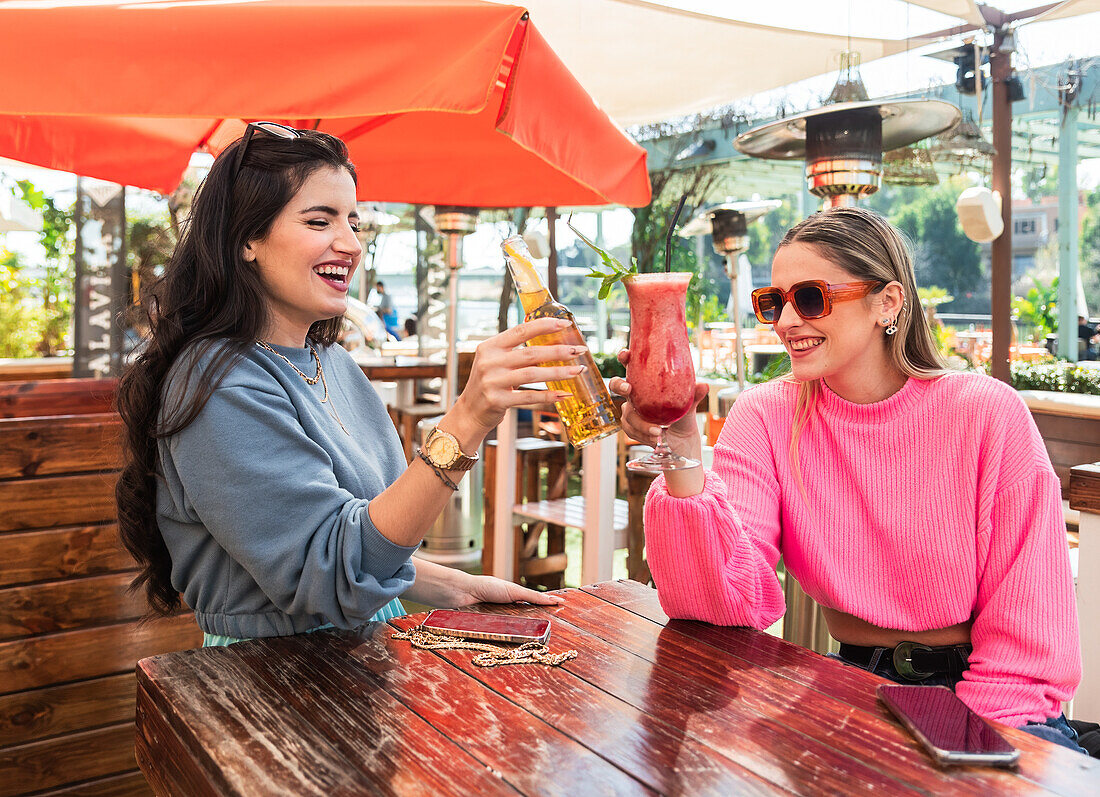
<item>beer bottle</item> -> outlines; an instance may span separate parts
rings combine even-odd
[[[618,432],[620,428],[619,413],[610,395],[572,315],[567,308],[553,299],[533,265],[530,251],[521,236],[511,236],[503,242],[502,247],[525,314],[525,321],[547,317],[567,319],[572,325],[558,332],[534,338],[526,345],[549,345],[564,344],[585,346],[584,353],[570,360],[542,363],[548,366],[584,365],[586,370],[572,379],[547,382],[551,389],[571,393],[569,397],[555,402],[555,406],[570,441],[575,447],[581,447],[596,440]]]

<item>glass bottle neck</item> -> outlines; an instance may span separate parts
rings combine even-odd
[[[522,295],[528,293],[545,293],[549,296],[546,286],[535,267],[529,250],[520,236],[512,236],[504,241],[502,247],[505,253],[509,270],[518,292]]]

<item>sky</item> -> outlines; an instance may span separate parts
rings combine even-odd
[[[711,15],[735,18],[767,25],[815,30],[842,35],[899,38],[955,26],[959,20],[898,0],[785,0],[769,3],[752,0],[659,0],[662,4]],[[1100,57],[1100,12],[1066,20],[1022,25],[1018,30],[1017,67],[1038,66],[1075,58]],[[872,98],[954,81],[955,66],[922,55],[943,48],[939,44],[864,64],[860,70]],[[766,116],[781,101],[794,108],[810,108],[834,85],[835,74],[828,74],[751,98],[746,104]],[[76,189],[73,175],[29,168],[0,159],[0,182],[26,178],[63,201],[70,201]],[[385,236],[378,262],[383,271],[406,269],[412,249],[411,235]],[[497,252],[498,234],[490,229],[468,238],[465,245],[468,263],[500,262]],[[606,212],[604,224],[607,242],[614,245],[627,239],[633,215],[623,209]],[[6,233],[0,244],[34,256],[36,245],[33,233]],[[1042,5],[1044,0],[992,0],[991,5],[1010,13]],[[1086,162],[1080,171],[1081,185],[1091,188],[1100,182],[1100,162]],[[585,234],[594,234],[594,216],[580,216],[576,221]],[[559,229],[559,246],[571,245],[574,236],[562,225]],[[135,194],[129,201],[155,207],[153,200]]]

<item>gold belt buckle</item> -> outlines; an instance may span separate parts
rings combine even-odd
[[[931,672],[923,672],[914,668],[912,660],[912,653],[916,650],[923,650],[931,652],[931,648],[925,645],[907,641],[898,644],[893,650],[893,665],[900,676],[909,680],[921,680],[935,674]]]

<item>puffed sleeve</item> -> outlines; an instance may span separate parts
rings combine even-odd
[[[706,473],[703,492],[683,499],[670,496],[663,476],[656,479],[647,496],[645,507],[645,532],[647,557],[663,609],[670,617],[700,620],[716,624],[750,626],[763,629],[775,622],[785,611],[784,596],[775,571],[780,554],[780,489],[771,446],[755,390],[743,394],[732,407],[714,451],[714,471]]]
[[[971,633],[973,647],[969,669],[955,689],[962,700],[980,714],[1013,726],[1043,721],[1062,712],[1061,703],[1071,698],[1082,676],[1078,623],[1059,484],[1033,422],[1023,409],[1018,420],[1021,433],[1007,439],[997,486],[988,507],[982,507],[978,533],[978,586]]]

